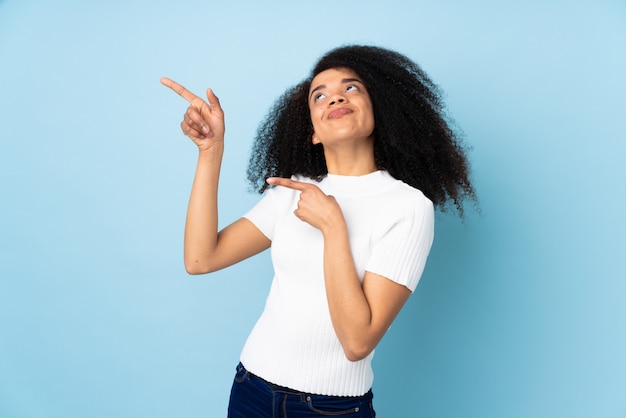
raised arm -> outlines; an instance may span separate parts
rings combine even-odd
[[[198,160],[188,207],[185,229],[184,248],[184,261],[187,272],[191,274],[200,274],[212,272],[236,263],[269,247],[270,241],[249,221],[243,218],[233,223],[218,233],[218,209],[217,200],[219,177],[224,147],[224,135],[225,131],[224,114],[217,97],[210,88],[206,90],[207,102],[174,81],[163,77],[160,82],[174,91],[190,104],[181,123],[181,129],[197,146],[199,151]]]

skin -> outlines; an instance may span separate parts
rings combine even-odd
[[[353,71],[339,68],[323,71],[312,80],[309,96],[309,106],[314,133],[312,139],[313,143],[323,143],[325,157],[329,173],[345,175],[360,175],[370,173],[377,170],[374,160],[373,144],[374,140],[373,134],[374,126],[373,106],[365,85]]]
[[[272,185],[289,188],[300,192],[300,199],[294,214],[301,220],[320,230],[324,239],[324,278],[332,324],[348,360],[357,361],[366,357],[376,347],[410,295],[409,289],[377,274],[366,272],[362,284],[359,279],[350,248],[348,229],[340,207],[334,197],[325,194],[315,185],[284,178],[271,178],[266,181]],[[184,255],[186,270],[191,274],[208,273],[231,265],[269,248],[271,243],[251,222],[243,217],[218,232],[217,190],[224,145],[224,113],[211,88],[206,91],[208,103],[170,79],[164,78],[160,81],[190,103],[180,128],[199,148],[199,156],[190,199],[185,230]],[[323,144],[329,173],[343,175],[364,175],[376,171],[373,149],[373,137],[374,119],[371,101],[364,85],[352,71],[345,69],[330,69],[319,74],[312,80],[309,103],[314,132],[311,140]]]
[[[198,160],[188,207],[184,239],[184,260],[186,271],[191,274],[202,274],[216,271],[229,266],[269,248],[271,243],[249,220],[242,218],[218,232],[218,220],[217,197],[220,169],[224,148],[224,113],[217,98],[211,89],[207,89],[207,102],[189,91],[181,85],[167,78],[162,78],[161,83],[174,91],[190,104],[181,123],[181,129],[197,146],[199,151]]]

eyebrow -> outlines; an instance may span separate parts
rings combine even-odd
[[[341,84],[345,84],[353,82],[357,82],[361,84],[365,84],[360,79],[354,78],[345,78],[341,80]],[[323,89],[327,87],[325,84],[323,84],[316,87],[310,92],[309,99],[310,99],[313,94],[314,93],[319,90]]]

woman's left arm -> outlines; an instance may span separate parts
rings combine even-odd
[[[324,271],[326,290],[332,323],[347,358],[351,361],[358,361],[369,355],[379,342],[411,294],[409,289],[382,276],[366,271],[362,285],[359,279],[351,251],[347,226],[341,210],[334,197],[326,195],[315,185],[282,178],[270,178],[267,183],[301,191],[300,198],[295,215],[303,221],[308,223],[322,232],[324,239]]]
[[[358,361],[369,355],[382,338],[411,294],[408,288],[379,275],[366,271],[362,285],[358,277],[350,248],[347,229],[344,222],[340,225],[336,225],[323,231],[324,241],[324,267],[326,291],[332,323],[346,355],[350,361]]]

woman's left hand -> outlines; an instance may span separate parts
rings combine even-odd
[[[271,185],[286,187],[291,189],[300,191],[300,198],[297,208],[294,213],[298,218],[314,227],[318,229],[323,233],[345,221],[339,205],[333,196],[327,195],[323,192],[314,184],[292,180],[287,178],[272,177],[267,179],[267,183]]]
[[[285,178],[268,178],[268,184],[290,188],[301,192],[297,208],[294,213],[301,220],[320,230],[324,237],[324,277],[330,314],[334,329],[348,360],[357,361],[369,355],[389,328],[411,293],[407,287],[374,273],[366,271],[361,283],[356,270],[350,246],[347,228],[341,209],[333,196],[326,195],[314,184],[301,182]]]

